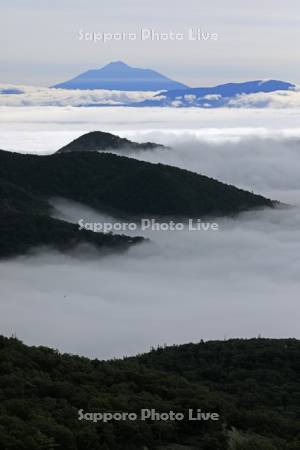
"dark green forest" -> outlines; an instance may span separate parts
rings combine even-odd
[[[123,235],[98,233],[86,230],[79,230],[77,225],[60,220],[54,219],[45,215],[31,214],[18,214],[6,215],[4,219],[0,213],[0,258],[13,257],[22,254],[27,254],[35,249],[45,247],[54,249],[63,253],[75,254],[74,251],[78,248],[83,255],[86,250],[87,255],[91,256],[94,248],[102,252],[107,251],[125,251],[132,245],[144,241],[143,237],[131,237]]]
[[[23,189],[31,195],[47,198],[52,197],[62,197],[83,203],[102,211],[114,211],[120,214],[140,216],[146,214],[169,216],[194,217],[198,216],[234,214],[254,208],[275,206],[272,201],[261,196],[248,192],[201,175],[177,168],[160,164],[153,164],[109,153],[85,152],[74,152],[58,154],[47,156],[27,155],[0,151],[0,179],[14,184]]]
[[[120,360],[102,361],[66,354],[44,347],[28,347],[15,338],[0,337],[0,450],[88,450],[189,449],[218,450],[295,450],[300,448],[300,341],[293,339],[234,339],[226,341],[213,341],[154,349],[148,353]],[[144,408],[155,408],[158,412],[169,411],[185,412],[190,408],[220,413],[220,421],[116,421],[105,423],[78,420],[78,409],[90,412],[109,411],[124,411],[137,412]]]
[[[82,251],[84,245],[89,244],[102,251],[105,249],[116,250],[125,250],[131,245],[142,242],[143,238],[100,233],[95,233],[85,230],[79,230],[77,225],[50,217],[51,207],[47,200],[0,178],[0,258],[12,257],[30,252],[33,249],[39,247],[50,247],[63,252],[72,252],[80,243]]]
[[[142,241],[142,238],[108,235],[78,229],[78,226],[50,217],[52,209],[49,200],[53,197],[62,197],[79,202],[92,207],[101,212],[108,212],[119,217],[135,219],[139,216],[189,217],[209,215],[227,215],[258,207],[273,207],[275,203],[265,198],[219,182],[210,178],[180,169],[159,164],[152,164],[108,153],[96,153],[70,152],[46,156],[24,155],[0,150],[0,258],[23,254],[36,247],[49,246],[62,251],[71,250],[79,244],[90,243],[99,248],[121,249]]]

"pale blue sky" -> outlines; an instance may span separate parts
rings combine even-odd
[[[153,68],[177,80],[193,86],[208,85],[231,81],[239,81],[262,78],[275,78],[300,83],[300,0],[253,0],[249,3],[238,0],[187,0],[183,1],[173,0],[38,0],[0,0],[0,82],[25,84],[50,85],[66,80],[85,70],[102,66],[113,60],[122,60],[133,66]],[[191,27],[198,27],[209,33],[219,33],[218,41],[205,42],[177,41],[156,42],[152,41],[114,41],[104,44],[78,40],[78,30],[106,32],[138,32],[143,28],[151,28],[163,32],[186,32]]]

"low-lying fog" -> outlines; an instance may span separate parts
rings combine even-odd
[[[261,128],[254,127],[255,116],[250,111],[247,129],[245,112],[241,112],[242,124],[237,115],[235,126],[229,124],[231,112],[223,111],[224,127],[221,122],[221,113],[217,112],[217,128],[213,126],[213,115],[200,113],[205,125],[197,124],[197,112],[177,112],[174,129],[170,129],[170,119],[165,119],[165,112],[157,116],[158,128],[153,127],[153,119],[143,111],[144,129],[141,124],[141,115],[134,112],[127,119],[116,112],[114,130],[122,129],[122,135],[139,141],[152,140],[172,145],[173,150],[130,155],[146,160],[176,165],[217,178],[294,205],[293,207],[247,213],[233,219],[214,219],[219,225],[219,231],[145,232],[152,242],[133,247],[126,253],[96,259],[93,253],[80,258],[45,252],[0,263],[1,296],[0,305],[0,332],[7,335],[14,333],[27,344],[52,346],[64,351],[106,358],[146,351],[152,346],[210,339],[259,336],[274,337],[299,337],[300,249],[299,233],[300,225],[300,129],[296,128],[295,113],[286,113],[276,130],[276,114],[270,119],[270,111],[266,111],[265,121],[261,112]],[[21,149],[20,145],[25,119],[17,123],[15,138],[10,127],[6,128],[0,148],[15,148],[29,151],[30,143],[42,153],[49,153],[51,142],[55,149],[78,135],[69,118],[69,126],[63,138],[62,124],[67,122],[67,118],[61,119],[59,110],[56,126],[53,119],[42,126],[31,123]],[[57,215],[75,223],[82,218],[86,221],[106,222],[111,219],[78,204],[56,200]],[[103,128],[92,123],[83,125],[84,131]],[[44,139],[48,131],[54,138],[53,142]],[[97,119],[106,112],[102,109]],[[135,117],[138,125],[134,132]]]

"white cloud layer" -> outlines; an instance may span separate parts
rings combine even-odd
[[[163,94],[156,97],[159,92],[134,92],[102,90],[71,90],[8,84],[0,84],[0,106],[9,106],[14,107],[23,106],[59,106],[63,107],[70,106],[91,106],[95,105],[116,106],[128,105],[134,103],[138,103],[149,99],[157,101],[163,98]],[[300,90],[298,86],[297,90],[279,91],[269,93],[245,94],[236,97],[228,101],[227,106],[233,108],[273,108],[277,109],[292,108],[300,108]],[[173,108],[179,107],[183,105],[190,106],[197,103],[197,96],[193,95],[178,96],[172,103]],[[203,98],[209,102],[204,104],[204,107],[212,107],[210,101],[222,99],[220,95],[207,95]]]
[[[95,130],[110,132],[140,142],[151,141],[173,146],[178,143],[185,142],[193,143],[202,142],[213,143],[238,142],[242,139],[254,137],[279,140],[289,138],[300,139],[300,109],[269,109],[223,108],[211,110],[196,108],[181,109],[173,108],[129,108],[124,107],[88,108],[62,107],[0,107],[0,148],[32,153],[52,153],[67,143],[85,133]]]
[[[50,345],[66,351],[105,358],[146,351],[153,345],[180,343],[202,339],[219,339],[234,337],[252,337],[260,334],[266,337],[299,336],[298,318],[299,310],[299,242],[300,209],[272,211],[249,214],[236,220],[220,220],[220,232],[151,233],[152,244],[146,244],[133,248],[126,254],[95,259],[93,255],[77,259],[52,253],[0,263],[1,278],[0,327],[5,334],[15,333],[28,343]],[[77,208],[77,218],[87,213],[86,209]],[[94,220],[99,220],[99,215],[93,213]]]
[[[109,106],[120,105],[125,105],[134,102],[139,102],[153,97],[158,92],[132,92],[122,91],[100,90],[71,90],[29,86],[4,84],[0,84],[0,106],[88,106],[100,104]],[[17,89],[21,93],[6,93]]]
[[[218,110],[214,111],[184,110],[132,110],[129,117],[126,109],[89,110],[79,113],[73,109],[57,108],[26,108],[26,113],[17,108],[6,108],[0,128],[0,147],[15,148],[42,153],[50,152],[85,131],[103,128],[140,141],[148,139],[172,145],[173,150],[139,154],[140,158],[155,162],[162,162],[194,170],[255,191],[294,205],[290,208],[248,213],[233,219],[219,219],[220,232],[150,233],[153,242],[132,248],[128,253],[95,259],[94,255],[80,259],[48,253],[0,263],[1,298],[0,303],[0,328],[2,333],[9,334],[15,333],[27,343],[49,345],[70,352],[101,357],[120,356],[145,351],[152,345],[234,337],[247,337],[261,335],[271,337],[299,336],[299,303],[300,205],[299,110]],[[100,221],[108,219],[80,205],[59,202],[59,213],[70,220]]]
[[[300,92],[299,87],[297,90],[281,91],[277,91],[270,93],[260,93],[245,95],[241,95],[236,98],[229,101],[228,106],[230,107],[253,108],[300,108]]]

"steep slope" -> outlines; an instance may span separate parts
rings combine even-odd
[[[196,217],[196,216],[233,214],[253,208],[275,206],[272,201],[263,197],[217,181],[208,177],[177,168],[160,164],[153,164],[109,153],[85,152],[76,152],[56,154],[48,156],[25,155],[1,151],[0,156],[0,176],[8,182],[13,183],[28,191],[47,198],[57,196],[78,201],[102,211],[108,211],[131,216],[154,215]]]
[[[98,89],[102,89],[126,91],[155,91],[175,89],[183,89],[187,87],[186,85],[172,80],[157,72],[149,69],[134,68],[120,61],[113,62],[99,69],[90,70],[81,74],[70,80],[62,83],[56,84],[54,88],[91,90]]]

